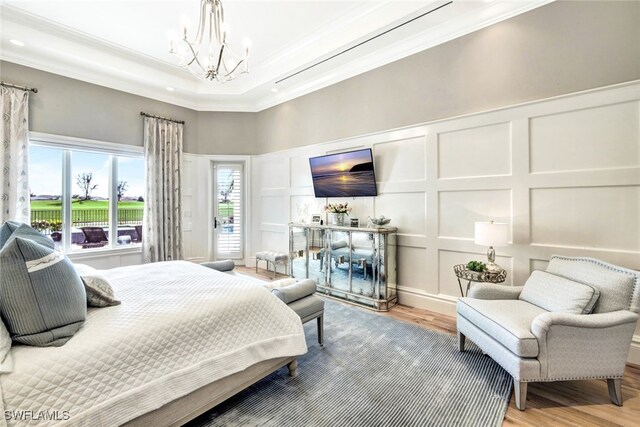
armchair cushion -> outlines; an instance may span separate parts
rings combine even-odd
[[[531,303],[548,311],[578,314],[586,314],[591,312],[600,294],[597,288],[571,280],[543,271],[534,271],[526,282],[518,299]]]
[[[634,271],[603,262],[597,259],[576,257],[553,256],[547,268],[547,272],[579,282],[591,285],[600,291],[600,296],[594,308],[592,313],[601,313],[622,310],[640,311],[639,303],[640,285],[640,272]]]
[[[457,304],[457,313],[500,343],[514,354],[521,357],[537,357],[539,352],[538,342],[531,330],[531,324],[537,316],[546,312],[546,310],[522,300],[485,300],[470,298],[460,298]]]

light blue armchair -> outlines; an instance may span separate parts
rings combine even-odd
[[[534,271],[523,287],[511,287],[489,284],[478,284],[472,288],[468,297],[459,299],[457,306],[457,323],[459,350],[464,352],[465,338],[470,339],[513,376],[516,408],[524,411],[528,383],[587,379],[607,379],[610,398],[617,405],[622,406],[621,381],[640,310],[640,272],[615,266],[596,259],[553,256],[546,271]]]

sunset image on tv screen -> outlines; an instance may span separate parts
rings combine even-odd
[[[364,196],[377,196],[372,154],[370,149],[362,150],[311,158],[310,163],[316,197],[341,197]]]

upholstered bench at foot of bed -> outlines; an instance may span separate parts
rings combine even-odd
[[[314,281],[310,279],[306,279],[299,282],[286,286],[273,289],[272,293],[288,305],[293,310],[298,314],[303,324],[317,318],[318,343],[324,347],[323,325],[324,305],[324,301],[315,295],[316,285]]]

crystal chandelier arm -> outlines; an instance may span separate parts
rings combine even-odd
[[[248,72],[248,61],[249,51],[247,46],[243,57],[236,55],[227,43],[228,30],[225,25],[223,4],[221,0],[201,0],[197,32],[194,39],[189,40],[186,25],[184,29],[183,41],[188,46],[177,51],[173,47],[173,41],[170,45],[170,52],[176,55],[180,61],[180,65],[187,69],[191,74],[201,79],[216,80],[220,82],[227,82],[241,74]]]
[[[186,43],[190,50],[194,58],[185,65],[190,66],[195,62],[198,65],[204,70],[206,70],[206,69],[201,63],[194,48],[191,43],[187,42]]]
[[[241,65],[245,63],[245,59],[241,59],[243,60],[238,61],[234,67],[229,71],[225,61],[223,59],[223,67],[225,71],[224,76],[226,77],[232,75],[240,66]]]
[[[221,64],[225,63],[224,62],[223,59],[223,55],[225,48],[225,46],[226,45],[222,44],[219,52],[217,64],[215,70],[216,70],[216,74],[219,74]]]
[[[214,14],[215,20],[211,26],[215,28],[216,38],[217,42],[221,45],[227,43],[222,33],[221,35],[222,28],[224,25],[224,10],[221,1],[217,0],[213,0],[214,4],[212,6],[212,13]]]
[[[206,22],[205,22],[207,14],[206,12],[207,4],[207,0],[202,0],[200,10],[200,16],[196,38],[193,43],[196,45],[196,50],[199,50],[201,44],[205,26],[206,26]]]

